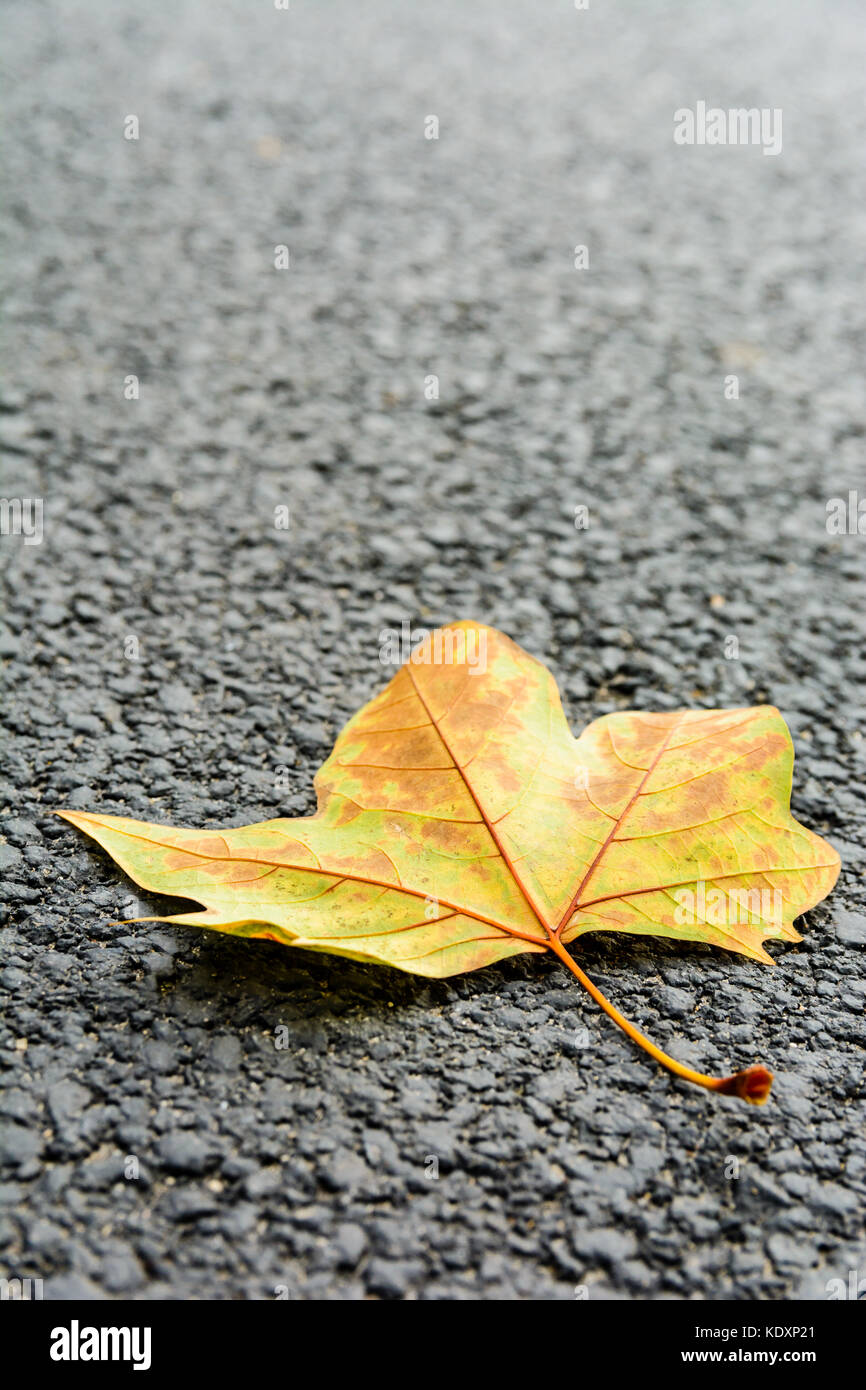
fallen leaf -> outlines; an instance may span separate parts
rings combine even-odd
[[[260,938],[439,978],[480,968],[518,954],[552,951],[578,977],[602,1008],[661,1063],[686,1080],[759,1104],[766,1100],[773,1076],[760,1064],[721,1079],[705,1076],[669,1058],[625,1020],[584,974],[565,947],[589,931],[612,931],[708,943],[772,965],[764,939],[801,940],[792,921],[828,894],[839,872],[839,856],[825,841],[795,821],[789,810],[794,748],[783,718],[775,707],[605,714],[573,738],[551,673],[502,633],[465,621],[428,635],[382,692],[349,721],[315,779],[319,807],[315,815],[207,832],[74,811],[59,813],[99,842],[141,888],[198,901],[205,910],[145,919],[200,926],[242,937]]]

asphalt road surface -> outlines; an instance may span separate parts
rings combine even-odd
[[[863,21],[857,4],[545,3],[263,3],[38,4],[3,4],[6,173],[2,497],[43,502],[0,537],[7,588],[0,635],[5,687],[1,862],[8,911],[1,930],[0,1274],[41,1279],[50,1298],[825,1299],[832,1281],[866,1277],[864,594],[866,535],[828,531],[828,501],[863,495]],[[552,958],[526,957],[445,983],[165,925],[111,923],[162,909],[50,810],[61,805],[208,828],[312,811],[312,777],[342,724],[388,677],[378,660],[381,629],[463,617],[498,625],[554,669],[575,731],[606,711],[778,703],[796,738],[794,813],[841,850],[841,882],[770,966],[658,939],[584,938],[580,960],[625,1013],[683,1060],[713,1071],[764,1060],[778,1075],[771,1103],[758,1110],[677,1083],[631,1045]],[[782,111],[782,147],[674,143],[674,111],[698,104]]]

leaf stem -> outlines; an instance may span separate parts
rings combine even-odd
[[[659,1063],[680,1078],[721,1094],[734,1095],[751,1104],[759,1105],[766,1103],[774,1076],[763,1066],[758,1064],[726,1077],[719,1078],[700,1073],[673,1059],[649,1040],[613,1006],[576,963],[557,937],[551,933],[548,944],[550,948],[576,977],[604,1012],[618,1024],[629,1037],[646,1051]]]

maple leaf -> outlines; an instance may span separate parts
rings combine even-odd
[[[316,778],[317,814],[209,832],[73,811],[58,813],[97,841],[143,889],[199,901],[204,910],[146,919],[206,927],[236,936],[265,939],[439,978],[484,967],[519,953],[555,952],[609,1015],[662,1064],[684,1079],[758,1104],[766,1100],[773,1076],[760,1064],[723,1078],[705,1076],[668,1057],[625,1020],[584,974],[565,947],[589,931],[612,931],[708,943],[772,965],[764,939],[801,940],[792,921],[828,894],[839,872],[840,858],[828,843],[798,823],[789,812],[794,748],[784,719],[774,707],[605,714],[574,739],[566,722],[555,681],[545,667],[496,630],[463,621],[430,634],[380,694],[349,721]]]

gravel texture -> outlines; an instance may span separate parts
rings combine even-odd
[[[864,535],[827,533],[826,502],[864,484],[862,107],[863,29],[858,5],[745,2],[713,6],[525,3],[258,3],[153,0],[148,5],[6,3],[6,361],[0,415],[1,495],[44,499],[43,542],[0,536],[7,587],[0,637],[6,687],[0,861],[9,909],[1,929],[0,1273],[43,1278],[47,1297],[548,1299],[825,1298],[829,1278],[866,1277],[865,997]],[[796,738],[794,812],[843,853],[841,882],[774,967],[664,941],[586,938],[580,959],[621,1008],[682,1059],[711,1070],[764,1060],[778,1075],[771,1103],[758,1111],[675,1083],[608,1023],[553,958],[528,957],[446,983],[162,925],[111,922],[169,905],[145,900],[103,854],[49,812],[62,805],[205,827],[311,812],[313,774],[343,722],[386,678],[378,659],[380,629],[461,617],[498,625],[555,669],[574,729],[607,710],[778,703]],[[697,102],[783,109],[784,150],[674,145],[673,110]]]

